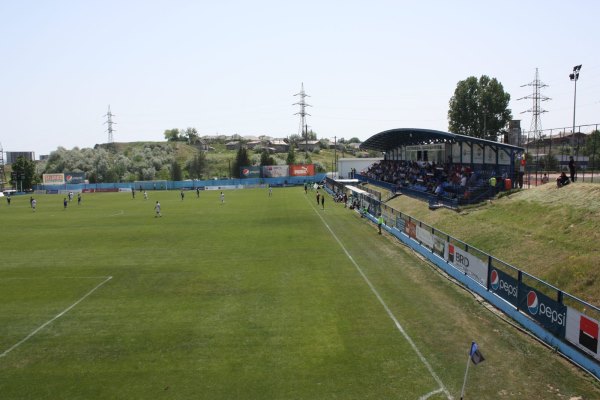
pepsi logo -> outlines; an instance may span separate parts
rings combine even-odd
[[[246,176],[249,175],[250,171],[250,170],[246,168],[242,170],[242,174]]]
[[[527,306],[530,313],[535,315],[539,312],[538,311],[539,306],[538,299],[536,292],[532,291],[530,291],[527,296]]]
[[[493,290],[497,290],[499,288],[499,284],[500,280],[498,272],[496,270],[492,270],[491,275],[491,286]]]

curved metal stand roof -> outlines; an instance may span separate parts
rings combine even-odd
[[[360,148],[366,150],[385,151],[399,147],[405,146],[425,144],[450,143],[466,142],[477,143],[483,146],[484,145],[520,152],[525,150],[521,147],[492,141],[469,136],[434,130],[415,128],[398,128],[381,132],[372,136],[361,144]]]

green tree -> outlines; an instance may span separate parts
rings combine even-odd
[[[233,164],[233,177],[240,178],[240,171],[241,167],[247,166],[251,165],[250,159],[246,148],[242,146],[238,150],[236,157]]]
[[[189,144],[193,145],[198,143],[200,139],[199,138],[196,128],[190,127],[189,127],[184,131],[182,136],[186,139]]]
[[[300,135],[296,134],[294,134],[290,136],[288,142],[290,146],[291,147],[295,147],[303,139]]]
[[[207,164],[206,159],[204,152],[200,152],[192,158],[186,165],[186,169],[190,178],[195,179],[201,179],[204,172]]]
[[[291,165],[291,164],[295,164],[296,160],[296,157],[294,147],[290,145],[287,156],[286,160],[286,164]]]
[[[361,143],[360,139],[356,137],[351,137],[353,138],[349,139],[347,143]]]
[[[274,161],[273,157],[271,157],[267,149],[263,149],[261,154],[260,163],[261,166],[275,165],[275,161]]]
[[[173,161],[171,164],[170,174],[171,180],[176,181],[181,181],[183,178],[182,170],[181,167],[177,161]]]
[[[587,137],[583,151],[584,155],[589,156],[589,168],[597,168],[600,161],[600,130],[595,130]]]
[[[486,139],[495,140],[502,131],[512,117],[511,111],[508,107],[511,96],[503,90],[503,85],[493,78],[483,75],[478,79],[473,76],[459,82],[449,103],[448,119],[449,123],[448,130],[454,133]]]
[[[167,141],[176,141],[180,140],[180,133],[179,129],[175,128],[173,129],[169,129],[164,131],[164,136]]]
[[[20,189],[22,184],[22,189],[31,189],[33,184],[37,182],[35,175],[35,163],[33,160],[29,160],[20,155],[12,165],[12,171],[16,172],[18,179],[14,182],[11,178],[11,183]],[[17,182],[21,182],[20,184]]]

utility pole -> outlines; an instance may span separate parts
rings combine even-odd
[[[4,165],[5,167],[4,160],[4,154],[3,149],[1,143],[0,144],[0,190],[4,191],[4,187],[6,182],[5,170]]]
[[[334,136],[334,163],[335,167],[333,171],[331,172],[334,172],[333,176],[336,177],[335,171],[337,171],[337,138],[338,137]]]
[[[525,111],[521,112],[521,114],[526,113],[531,113],[533,114],[531,122],[530,131],[533,131],[534,135],[534,142],[540,139],[540,133],[542,128],[541,115],[547,111],[541,108],[540,103],[551,99],[541,94],[541,89],[549,86],[540,81],[539,77],[538,68],[536,68],[534,81],[520,86],[523,87],[528,86],[533,87],[533,93],[527,96],[518,99],[518,100],[529,99],[533,99],[533,107]]]
[[[105,122],[107,125],[108,138],[108,142],[106,143],[112,144],[113,142],[113,132],[115,131],[113,128],[113,124],[117,123],[112,121],[112,117],[116,115],[111,113],[110,104],[106,115],[103,116],[107,118]]]
[[[300,115],[300,119],[299,132],[300,136],[305,138],[305,158],[308,152],[308,127],[306,121],[306,116],[311,116],[306,111],[306,107],[312,106],[306,103],[305,98],[310,96],[305,93],[303,83],[301,85],[301,91],[293,96],[299,96],[300,100],[292,105],[299,105],[301,110],[293,115]]]

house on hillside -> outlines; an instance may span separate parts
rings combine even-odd
[[[258,140],[254,140],[252,141],[248,141],[246,144],[246,148],[252,150],[257,149],[255,148],[260,147],[262,146],[262,142]]]
[[[231,150],[235,151],[239,150],[241,146],[241,142],[239,141],[231,141],[225,144],[227,150]]]
[[[298,142],[297,146],[299,151],[307,151],[311,152],[315,150],[316,149],[320,149],[320,145],[319,141],[315,140],[311,140],[307,141],[303,140],[299,142]]]
[[[289,144],[284,141],[280,139],[274,139],[270,141],[269,146],[274,149],[275,152],[283,153],[289,151]]]

